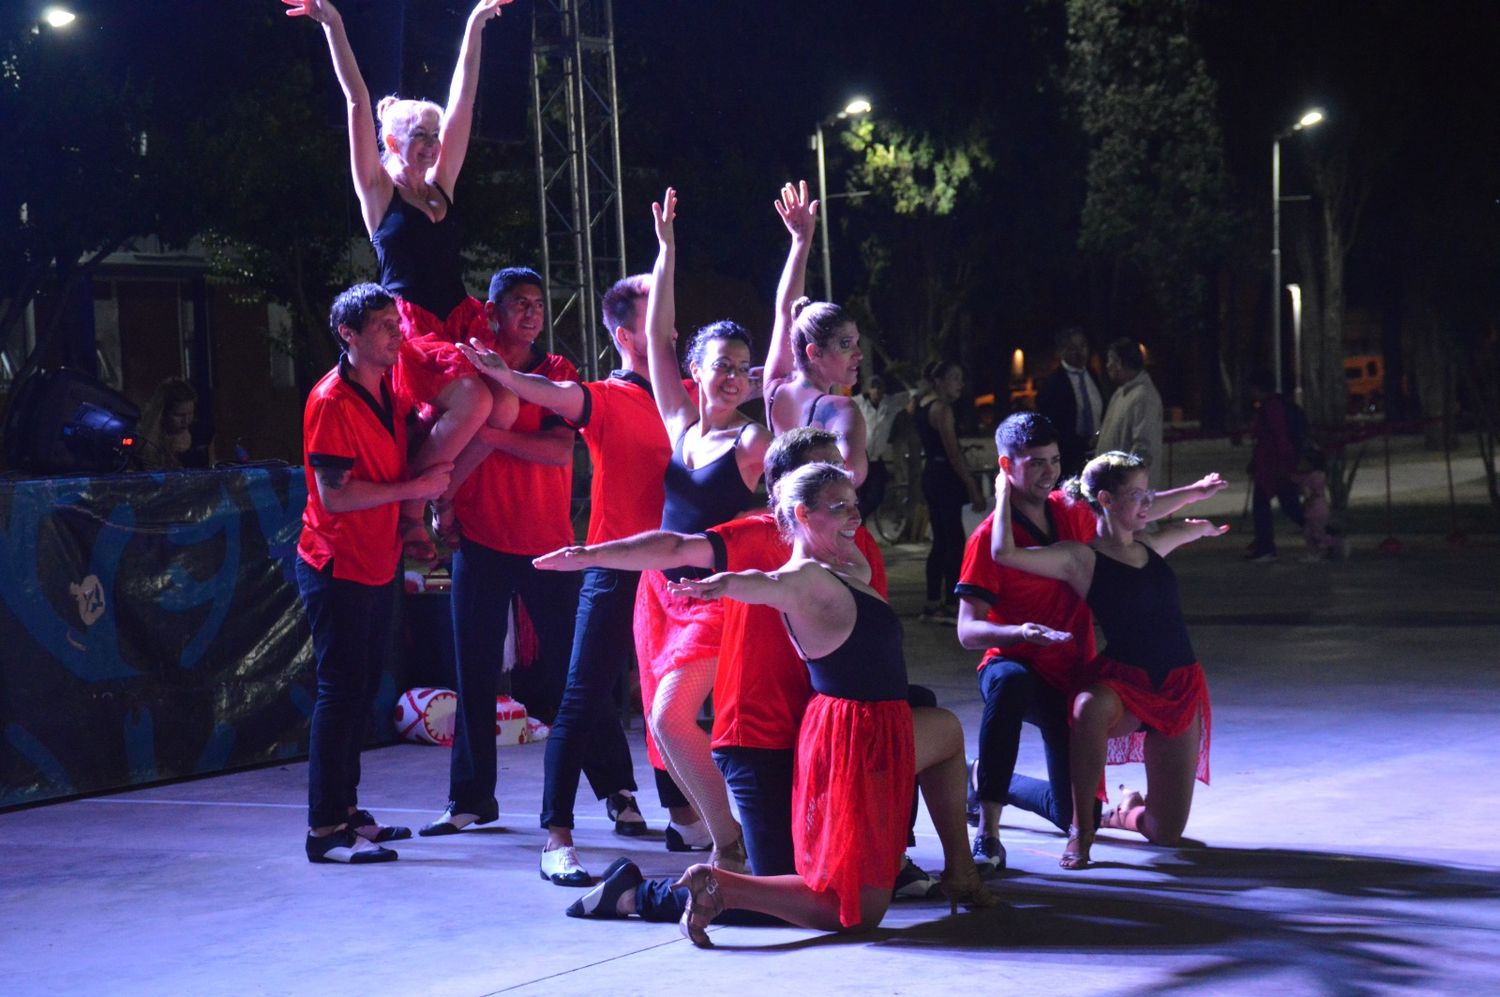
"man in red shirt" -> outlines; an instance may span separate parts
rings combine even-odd
[[[672,447],[655,404],[646,356],[645,308],[650,289],[650,275],[635,275],[616,282],[603,297],[603,318],[621,358],[621,367],[602,380],[583,384],[516,372],[492,351],[459,346],[480,371],[528,402],[548,408],[581,433],[589,449],[593,471],[588,545],[605,543],[657,528],[664,500],[663,478]],[[587,885],[591,882],[578,860],[573,842],[574,810],[580,774],[586,774],[598,798],[605,799],[617,833],[634,837],[648,830],[632,793],[637,789],[628,745],[613,694],[623,667],[631,662],[632,617],[639,572],[600,566],[583,570],[567,681],[546,748],[541,826],[549,832],[542,859],[542,874],[559,885]],[[669,795],[663,802],[670,806],[678,802]]]
[[[402,549],[397,530],[400,501],[434,499],[446,489],[453,465],[434,465],[414,480],[408,477],[405,414],[394,404],[389,373],[401,343],[400,318],[393,295],[378,284],[358,284],[337,296],[329,323],[343,351],[337,366],[321,379],[308,397],[304,415],[305,476],[308,495],[298,547],[296,578],[311,629],[316,660],[317,692],[309,739],[309,831],[305,848],[309,861],[360,864],[396,860],[397,853],[376,843],[410,837],[406,827],[381,827],[368,812],[358,809],[356,798],[365,726],[379,679],[397,648],[401,587],[397,576]]]
[[[514,676],[514,691],[532,714],[551,721],[560,698],[570,652],[577,593],[576,579],[535,570],[530,559],[573,540],[570,512],[573,433],[556,414],[524,401],[510,429],[483,426],[457,459],[458,470],[477,464],[454,496],[453,509],[463,537],[452,561],[452,606],[456,656],[458,703],[450,768],[449,804],[442,815],[419,831],[424,836],[452,834],[499,818],[496,798],[495,711],[511,599],[519,593],[535,628],[539,660]],[[535,346],[545,318],[542,278],[534,270],[516,267],[499,270],[492,279],[484,311],[495,336],[496,350],[511,369],[557,381],[575,381],[579,375],[571,362]]]
[[[972,853],[982,872],[1003,868],[1007,857],[998,837],[1001,809],[1008,802],[1041,816],[1067,832],[1072,819],[1067,720],[1073,697],[1092,681],[1095,650],[1092,617],[1085,602],[1066,584],[995,564],[992,552],[993,512],[969,538],[955,594],[960,598],[958,634],[962,647],[985,652],[978,669],[983,704],[979,734],[979,752],[970,781],[980,814]],[[1019,546],[1044,546],[1066,539],[1088,544],[1095,537],[1096,519],[1085,503],[1074,503],[1056,488],[1062,464],[1057,433],[1049,419],[1036,413],[1021,411],[1000,422],[995,435],[1000,470],[1010,481],[1012,532]],[[1226,483],[1215,473],[1192,485],[1155,494],[1150,517],[1156,520],[1220,491]],[[1049,777],[1045,780],[1014,774],[1022,722],[1034,724],[1042,734]]]

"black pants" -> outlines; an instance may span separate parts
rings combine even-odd
[[[962,517],[963,509],[968,500],[968,489],[947,461],[935,462],[929,460],[922,474],[923,495],[928,507],[933,542],[926,563],[926,601],[930,604],[954,601],[953,590],[958,581],[966,537]]]
[[[978,675],[984,705],[978,734],[978,798],[985,801],[1008,803],[1043,817],[1065,831],[1070,827],[1072,815],[1069,751],[1068,701],[1062,693],[1037,676],[1021,662],[992,657]],[[1044,780],[1014,774],[1023,721],[1035,725],[1043,738],[1048,778]]]
[[[1274,520],[1271,508],[1272,494],[1256,484],[1253,491],[1252,512],[1254,531],[1254,553],[1274,553],[1276,549],[1275,541]],[[1288,480],[1278,485],[1274,494],[1284,514],[1299,528],[1303,526],[1305,518],[1302,513],[1299,488],[1294,482]]]

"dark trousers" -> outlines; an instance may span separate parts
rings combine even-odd
[[[738,809],[751,872],[757,876],[795,874],[795,854],[791,830],[791,810],[794,750],[733,747],[714,749],[713,756]],[[674,889],[670,879],[646,880],[636,891],[637,912],[643,920],[661,922],[680,920],[686,903],[687,889]],[[742,925],[771,925],[785,923],[770,916],[751,911],[728,910],[715,923]]]
[[[1273,516],[1271,506],[1272,497],[1278,501],[1283,512],[1299,528],[1303,526],[1305,518],[1302,513],[1299,489],[1295,482],[1289,480],[1277,485],[1274,495],[1257,483],[1253,488],[1252,511],[1254,531],[1254,548],[1256,553],[1275,552],[1276,548]]]
[[[401,585],[397,578],[385,585],[369,586],[333,577],[332,563],[319,572],[298,557],[295,568],[297,582],[311,630],[316,663],[317,694],[311,722],[309,745],[309,827],[318,828],[344,823],[349,808],[357,806],[357,789],[360,779],[360,755],[379,677],[395,659],[401,604]]]
[[[922,475],[923,496],[927,504],[932,535],[932,543],[926,563],[926,599],[929,604],[952,601],[954,587],[958,580],[966,538],[962,520],[963,509],[968,500],[967,489],[952,468],[945,462],[934,464],[929,462]]]
[[[578,580],[573,573],[541,571],[531,565],[531,556],[501,553],[465,539],[452,558],[452,609],[455,640],[458,705],[450,767],[449,798],[459,812],[487,814],[496,811],[495,701],[497,696],[508,627],[507,610],[514,595],[520,594],[538,638],[538,658],[525,678],[517,677],[513,690],[533,714],[549,720],[556,711],[566,677],[577,604]]]
[[[622,673],[632,662],[632,618],[639,573],[591,567],[582,573],[570,663],[562,698],[546,744],[541,827],[574,828],[574,809],[581,772],[586,774],[597,799],[623,789],[636,790],[629,746],[622,726],[615,692]]]
[[[1072,809],[1069,756],[1068,698],[1022,664],[1008,659],[992,658],[978,674],[984,706],[980,721],[977,795],[980,800],[1008,803],[1043,817],[1065,831],[1071,825]],[[1014,774],[1022,722],[1034,724],[1042,735],[1048,774],[1047,781]]]

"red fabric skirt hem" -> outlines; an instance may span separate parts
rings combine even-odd
[[[804,714],[796,752],[792,810],[796,868],[803,881],[816,892],[832,891],[838,899],[840,923],[847,928],[861,923],[861,889],[892,890],[906,845],[915,775],[915,751],[911,709],[905,701],[856,701],[814,694]]]
[[[1145,670],[1099,655],[1094,661],[1097,671],[1095,684],[1107,686],[1119,696],[1124,706],[1150,730],[1165,736],[1179,736],[1189,730],[1194,718],[1201,711],[1202,718],[1196,778],[1206,785],[1210,782],[1211,702],[1203,670],[1198,663],[1171,671],[1159,689],[1154,687]],[[1109,740],[1106,764],[1121,764],[1144,761],[1147,731],[1137,731],[1131,734]]]
[[[393,372],[393,387],[397,397],[418,410],[419,416],[426,419],[432,416],[432,402],[450,382],[463,377],[478,377],[478,373],[455,345],[475,337],[493,347],[493,339],[480,300],[467,296],[444,318],[439,318],[427,310],[404,299],[396,298],[402,333],[398,362]]]
[[[722,602],[674,596],[667,592],[665,576],[659,570],[642,571],[634,605],[633,622],[643,713],[649,719],[656,690],[663,676],[688,663],[718,657],[723,633],[723,606]],[[664,770],[666,766],[654,742],[648,722],[646,729],[648,756],[653,767]]]

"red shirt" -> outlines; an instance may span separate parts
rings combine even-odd
[[[726,599],[719,661],[713,693],[715,717],[711,738],[713,748],[734,747],[787,750],[795,746],[801,718],[812,691],[806,664],[792,644],[778,609]],[[775,570],[787,562],[792,548],[781,536],[771,513],[761,513],[716,526],[705,532],[716,547],[715,571]],[[872,567],[871,587],[885,596],[888,586],[883,559],[873,537],[861,526],[855,542]]]
[[[576,425],[588,447],[592,468],[590,521],[586,543],[596,544],[655,529],[660,525],[664,496],[664,473],[673,449],[655,403],[649,382],[637,373],[616,370],[606,379],[581,385],[585,394],[584,408]]]
[[[1068,584],[995,564],[990,552],[993,512],[978,527],[968,541],[956,591],[960,597],[976,599],[989,605],[988,622],[1010,627],[1032,622],[1073,633],[1074,640],[1048,647],[1023,642],[987,650],[981,662],[997,656],[1022,661],[1049,684],[1066,692],[1074,692],[1085,678],[1084,667],[1096,656],[1092,618],[1086,603]],[[1060,490],[1047,495],[1046,506],[1056,540],[1092,541],[1096,532],[1096,519],[1086,503],[1070,501]],[[1021,523],[1013,515],[1011,531],[1018,547],[1043,546],[1050,542],[1041,534],[1046,525]]]
[[[572,471],[571,459],[561,466],[539,463],[493,450],[465,481],[454,497],[454,510],[465,538],[501,553],[535,556],[575,543],[570,515]],[[524,434],[566,425],[559,415],[523,400],[511,431]],[[559,355],[543,354],[539,361],[522,372],[540,375],[554,381],[576,381],[579,373],[571,362]]]
[[[347,360],[341,358],[339,365],[324,376],[309,394],[304,411],[304,472],[308,496],[298,546],[299,557],[320,572],[332,561],[334,578],[372,586],[388,584],[395,576],[402,553],[398,535],[399,503],[393,502],[351,512],[331,513],[323,506],[314,474],[320,467],[347,470],[351,479],[389,484],[407,479],[405,413],[392,399],[390,375],[382,375],[380,400],[346,376]]]

